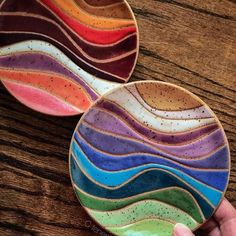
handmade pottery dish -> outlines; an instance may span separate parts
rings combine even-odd
[[[70,149],[70,171],[72,182],[75,192],[83,207],[94,220],[108,231],[116,235],[137,235],[148,236],[152,235],[171,236],[175,223],[183,223],[193,230],[199,227],[210,218],[223,198],[228,182],[230,170],[230,157],[228,143],[223,129],[218,119],[207,105],[197,97],[183,88],[171,84],[151,81],[126,84],[119,87],[101,98],[83,115],[74,132]]]
[[[37,111],[51,115],[64,116],[74,115],[82,113],[88,109],[96,99],[108,91],[129,80],[136,63],[139,45],[137,24],[131,9],[125,0],[26,0],[22,1],[14,0],[5,0],[0,2],[0,78],[9,92],[25,105]]]

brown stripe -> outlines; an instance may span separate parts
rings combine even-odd
[[[125,2],[123,3],[112,5],[109,7],[95,7],[88,4],[83,0],[77,0],[75,1],[78,5],[78,6],[87,12],[94,15],[99,16],[114,18],[129,19],[133,19],[132,13]]]

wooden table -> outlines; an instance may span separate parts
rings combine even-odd
[[[236,106],[236,1],[232,0],[147,0],[143,1],[129,0],[137,18],[140,31],[140,54],[137,66],[131,81],[137,80],[152,79],[174,83],[192,91],[206,102],[218,116],[224,127],[230,143],[232,162],[232,169],[230,182],[226,196],[236,207],[236,204]],[[68,170],[68,150],[72,133],[80,117],[59,118],[42,115],[27,108],[15,100],[1,85],[0,88],[0,235],[67,235],[104,235],[98,226],[91,221],[78,202],[71,186]]]

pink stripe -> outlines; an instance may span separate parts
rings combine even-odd
[[[59,99],[47,93],[40,89],[39,89],[26,85],[19,84],[7,81],[4,80],[3,83],[12,95],[25,105],[37,111],[51,115],[62,116],[67,116],[79,114],[80,112],[76,110],[72,107]]]

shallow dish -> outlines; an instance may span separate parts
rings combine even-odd
[[[147,236],[151,235],[168,236],[172,235],[173,228],[176,223],[184,223],[193,230],[201,226],[206,220],[210,218],[223,198],[228,182],[230,170],[230,157],[228,143],[223,129],[218,119],[206,104],[193,94],[182,88],[171,84],[151,81],[132,83],[122,86],[101,98],[83,115],[74,132],[70,149],[70,172],[73,186],[77,196],[84,208],[95,221],[110,232],[116,235],[138,235]]]
[[[0,2],[0,78],[9,92],[25,105],[37,111],[52,115],[65,116],[80,114],[87,110],[97,98],[120,84],[128,81],[136,63],[139,45],[137,24],[131,9],[126,1],[122,0],[28,0],[21,1],[15,0],[5,0]]]

